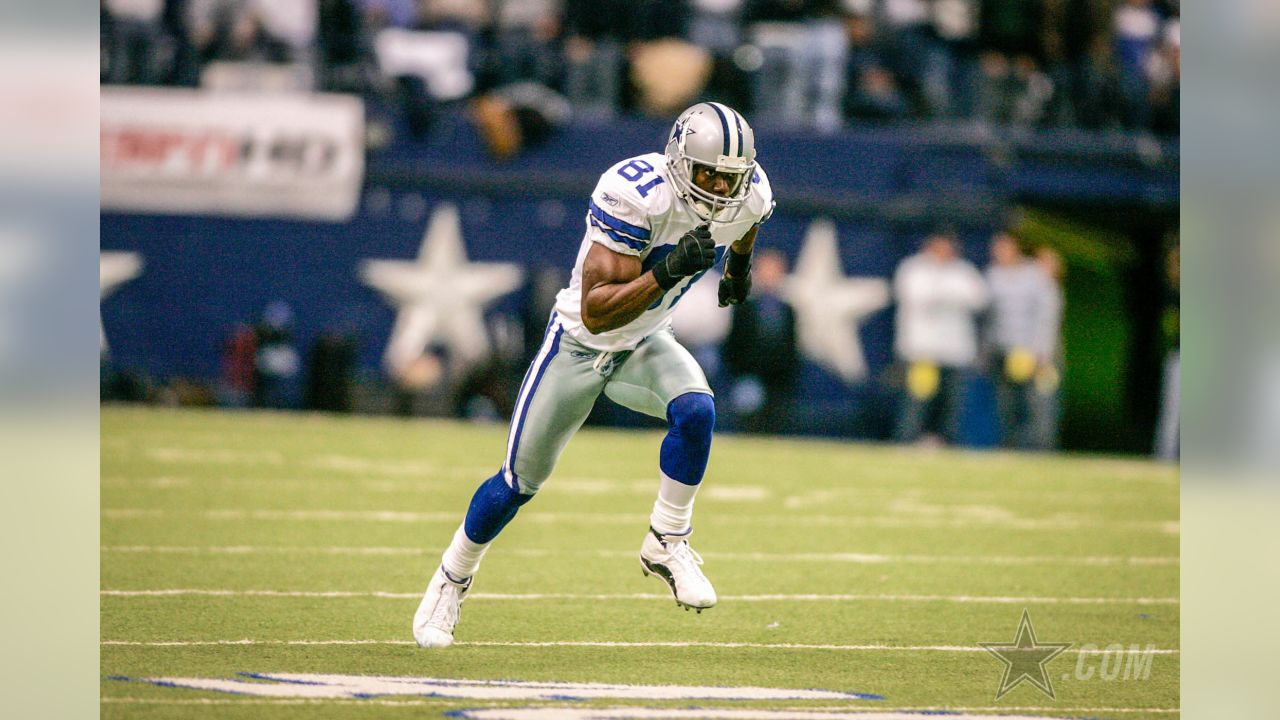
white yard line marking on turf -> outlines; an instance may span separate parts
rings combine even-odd
[[[1124,604],[1151,605],[1177,605],[1180,601],[1175,597],[1053,597],[891,594],[754,594],[750,595],[721,595],[720,600],[743,602],[877,601],[912,602],[941,602],[983,604],[1068,604],[1091,605]],[[106,589],[100,591],[101,596],[118,597],[206,596],[247,597],[358,598],[417,599],[422,593],[375,591],[303,591],[176,588],[140,590]],[[594,594],[559,593],[470,593],[467,598],[475,600],[513,601],[569,600],[606,601],[650,600],[668,598],[665,594],[642,593]]]
[[[634,701],[676,700],[789,701],[862,701],[883,699],[876,694],[839,690],[753,686],[696,685],[504,680],[479,680],[435,677],[268,672],[243,674],[233,677],[113,677],[116,681],[145,683],[166,687],[178,687],[262,697],[349,699],[366,697],[409,696],[445,697],[468,700],[562,701],[566,699],[585,700],[592,699]]]
[[[670,642],[652,641],[628,642],[624,641],[460,641],[453,643],[455,647],[545,648],[558,647],[601,648],[695,648],[730,649],[811,650],[859,652],[938,652],[982,654],[988,652],[980,647],[937,645],[900,646],[873,644],[824,644],[677,641]],[[237,640],[149,641],[103,640],[99,644],[106,646],[155,647],[223,646],[351,646],[372,645],[417,646],[413,640],[271,640],[241,639]],[[1095,648],[1068,648],[1066,654],[1104,655],[1111,651]],[[1161,655],[1180,655],[1180,649],[1153,648],[1148,652]]]
[[[175,447],[152,447],[145,450],[145,455],[151,460],[163,462],[187,463],[253,464],[260,463],[274,465],[282,465],[285,457],[280,452],[271,450],[253,451],[238,451],[227,449],[206,449]]]
[[[811,708],[792,710],[732,708],[647,708],[643,707],[573,708],[540,706],[520,708],[483,708],[459,710],[453,715],[464,720],[919,720],[923,712],[906,709],[878,708]],[[975,714],[971,711],[958,712],[942,711],[951,720],[1052,720],[1060,715],[1053,708],[1054,716],[1015,714]]]
[[[456,705],[459,700],[446,698],[419,698],[396,700],[375,698],[361,699],[262,698],[197,698],[104,696],[99,700],[105,704],[120,704],[193,706],[208,705],[358,705],[381,706],[423,706]],[[863,705],[855,708],[833,708],[829,706],[816,706],[812,708],[787,708],[796,711],[821,709],[826,711],[839,710],[846,712],[856,712],[860,709],[864,710],[927,713],[965,712],[996,712],[1000,711],[1021,712],[1102,713],[1180,713],[1180,708],[1075,707],[1027,707],[1005,706],[971,707],[922,706],[916,707],[870,707]],[[510,703],[494,705],[488,703],[485,707],[515,707]]]
[[[954,529],[958,530],[1003,529],[1046,531],[1082,529],[1124,530],[1178,534],[1180,529],[1179,521],[1110,521],[1098,518],[1084,518],[1073,516],[1045,518],[987,517],[958,517],[946,518],[931,516],[753,515],[736,514],[718,517],[714,523],[719,526],[792,527],[799,521],[808,526],[838,527],[915,528]],[[158,509],[104,508],[101,515],[109,519],[131,519],[141,517],[197,517],[210,520],[329,521],[458,523],[460,515],[455,512],[217,509],[189,512],[177,512]],[[595,524],[648,523],[648,515],[620,513],[571,513],[537,512],[522,515],[522,522],[544,524]]]
[[[406,700],[393,700],[374,698],[361,699],[265,698],[253,698],[233,699],[227,698],[101,697],[101,703],[120,704],[193,706],[210,705],[357,705],[380,706],[446,706],[459,704],[459,700],[452,698],[425,698]]]
[[[706,558],[718,560],[765,562],[802,562],[870,564],[912,563],[917,564],[1029,565],[1052,564],[1096,566],[1125,565],[1150,566],[1178,566],[1181,558],[1174,556],[972,556],[950,555],[889,555],[866,553],[776,553],[707,551],[700,553]],[[440,554],[443,550],[435,548],[356,546],[103,546],[101,552],[132,554],[250,554],[386,556],[431,556]],[[630,550],[567,550],[544,548],[508,548],[502,553],[525,557],[558,557],[568,555],[607,558],[631,558],[635,553]]]

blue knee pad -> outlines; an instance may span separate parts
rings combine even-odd
[[[465,518],[464,527],[465,533],[470,540],[477,543],[487,543],[494,539],[513,518],[520,507],[532,499],[534,495],[523,495],[507,484],[501,471],[478,486],[473,496]]]
[[[668,432],[662,443],[660,458],[660,467],[667,476],[686,485],[697,485],[701,482],[708,461],[715,420],[714,400],[708,393],[692,392],[680,396],[671,401],[667,406]]]

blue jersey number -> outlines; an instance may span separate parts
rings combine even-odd
[[[644,175],[653,171],[654,167],[644,160],[634,159],[619,168],[617,172],[626,180],[632,182],[640,180]],[[640,193],[641,197],[646,197],[650,191],[664,182],[662,177],[658,176],[645,183],[636,186],[636,190]]]

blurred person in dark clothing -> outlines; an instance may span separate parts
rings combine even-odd
[[[848,42],[844,25],[846,10],[842,0],[746,0],[744,13],[751,40],[763,54],[763,64],[756,76],[753,105],[763,122],[813,127],[823,131],[837,130],[842,124],[842,104],[845,91]]]
[[[304,398],[304,407],[308,409],[344,413],[352,410],[352,379],[356,358],[356,341],[349,335],[327,329],[319,335],[311,348]]]
[[[295,345],[292,308],[284,301],[276,300],[268,304],[259,322],[255,325],[256,347],[253,394],[254,407],[281,408],[293,407],[296,401],[296,383],[300,361]]]
[[[550,87],[558,86],[562,72],[559,49],[563,0],[493,0],[494,16],[492,31],[492,56],[490,64],[495,75],[494,83],[498,85],[517,82],[534,82]]]
[[[723,362],[733,378],[732,403],[742,414],[744,428],[750,432],[785,433],[789,428],[790,408],[800,368],[794,310],[781,299],[780,292],[787,275],[787,261],[778,250],[759,251],[753,262],[753,292],[745,302],[734,307],[730,329],[722,350]]]
[[[1099,128],[1109,122],[1115,92],[1108,76],[1111,63],[1111,49],[1109,44],[1112,0],[1046,0],[1045,7],[1047,30],[1044,39],[1046,69],[1054,82],[1055,94],[1049,111],[1055,125]]]
[[[981,55],[980,65],[983,79],[978,111],[980,118],[988,123],[1034,125],[1042,119],[1053,94],[1053,82],[1042,71],[1044,64],[1045,15],[1044,0],[982,0],[979,13],[978,39]]]
[[[1151,53],[1159,46],[1162,20],[1151,0],[1121,0],[1113,15],[1113,51],[1117,69],[1122,106],[1121,122],[1126,129],[1146,128],[1150,120],[1150,90],[1146,67]]]
[[[911,107],[890,68],[885,45],[877,33],[876,21],[871,13],[849,16],[844,23],[849,43],[847,91],[844,100],[844,114],[851,119],[874,120],[895,120],[909,117]]]
[[[577,114],[594,119],[610,118],[616,115],[622,98],[622,85],[625,74],[625,48],[634,38],[634,29],[632,20],[634,4],[631,0],[565,0],[561,25],[563,29],[565,74],[564,91]]]
[[[238,322],[223,341],[221,363],[220,404],[230,407],[247,407],[253,397],[257,350],[257,336],[255,330],[246,323]]]
[[[100,6],[100,21],[104,21],[103,37],[108,47],[107,57],[106,81],[115,84],[159,84],[163,77],[162,65],[157,60],[162,51],[172,51],[172,41],[167,32],[164,21],[165,0],[103,0]]]

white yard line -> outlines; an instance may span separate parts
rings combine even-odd
[[[1037,531],[1052,531],[1085,529],[1141,531],[1177,535],[1180,531],[1179,521],[1108,521],[1103,519],[1068,516],[1046,518],[988,517],[941,517],[934,515],[888,515],[866,516],[824,515],[752,515],[735,514],[718,516],[713,522],[716,526],[794,527],[798,522],[810,527],[941,528],[961,530],[988,529],[992,528]],[[176,512],[162,509],[104,508],[101,516],[112,521],[145,518],[195,518],[224,521],[257,520],[275,521],[324,521],[414,523],[458,523],[461,517],[459,512],[429,512],[391,511],[214,509]],[[522,515],[522,522],[544,524],[599,524],[648,523],[648,515],[623,513],[582,513],[530,512]]]
[[[900,563],[923,564],[1009,565],[1158,566],[1177,566],[1181,562],[1178,556],[973,556],[951,555],[890,555],[870,553],[778,553],[705,551],[701,553],[705,558],[730,561],[769,562],[804,562],[866,564],[891,564]],[[250,554],[283,555],[370,556],[436,556],[443,550],[434,548],[359,546],[166,546],[133,545],[101,547],[101,552],[119,554],[245,555]],[[636,552],[629,550],[525,548],[507,548],[501,554],[538,558],[567,556],[609,558],[631,558]]]
[[[874,644],[812,644],[790,643],[716,642],[680,642],[570,641],[458,641],[454,647],[469,647],[547,648],[554,647],[605,648],[700,648],[733,649],[811,650],[859,652],[910,652],[987,653],[984,648],[973,646],[923,645],[905,646]],[[102,640],[101,646],[161,647],[219,646],[354,646],[371,645],[416,646],[413,640],[272,640],[240,639],[236,640],[150,641]],[[1071,654],[1103,655],[1110,651],[1094,648],[1079,649],[1071,648],[1064,652]],[[1179,655],[1180,649],[1151,648],[1150,653],[1162,655]]]
[[[467,704],[462,700],[443,698],[419,698],[396,700],[375,698],[361,699],[257,698],[192,698],[103,696],[100,701],[105,704],[167,705],[183,706],[260,705],[314,705],[405,706],[410,707]],[[821,705],[786,709],[797,711],[892,712],[940,713],[953,712],[1050,712],[1073,713],[1180,713],[1180,708],[1073,707],[1036,707],[1002,706],[972,707],[920,706],[884,707],[877,705],[862,704],[852,707]],[[486,702],[485,707],[524,707],[527,702],[517,704],[507,703],[495,704]]]
[[[1055,597],[889,594],[756,594],[721,596],[721,600],[743,602],[878,601],[905,602],[943,602],[973,604],[1056,604],[1079,605],[1178,605],[1180,600],[1175,597]],[[417,599],[422,594],[380,591],[305,591],[174,588],[137,590],[105,589],[99,593],[106,597],[163,597],[186,596],[331,598],[362,598]],[[515,601],[570,600],[595,601],[623,601],[665,599],[668,595],[647,593],[591,594],[563,593],[471,593],[467,598],[475,600]]]

